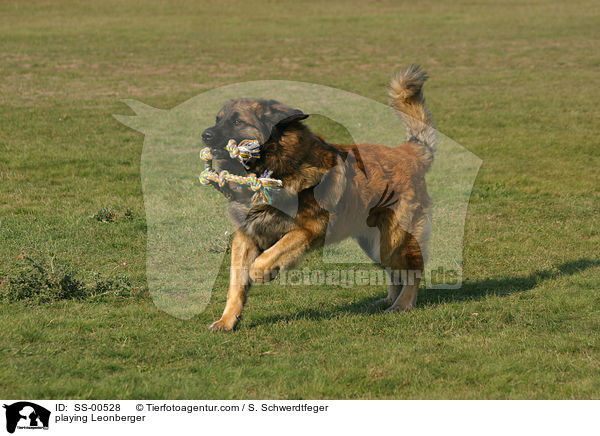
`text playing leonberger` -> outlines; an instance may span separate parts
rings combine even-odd
[[[436,133],[431,115],[426,107],[422,89],[428,75],[418,67],[412,66],[399,72],[392,78],[389,91],[390,105],[402,118],[407,128],[408,140],[395,148],[374,144],[344,145],[331,144],[300,122],[309,115],[273,100],[239,99],[228,101],[219,112],[214,125],[203,132],[202,139],[213,155],[211,165],[216,170],[242,175],[253,173],[259,175],[272,170],[271,177],[283,181],[283,188],[275,193],[272,204],[251,202],[252,192],[248,189],[235,189],[227,183],[219,188],[229,198],[227,210],[235,230],[231,251],[231,273],[226,305],[222,317],[209,327],[215,331],[233,329],[240,318],[249,288],[253,282],[262,283],[274,277],[277,272],[297,264],[307,251],[353,236],[370,257],[389,271],[418,271],[412,280],[389,285],[388,294],[384,301],[390,305],[386,312],[411,310],[416,302],[420,276],[423,271],[430,228],[431,200],[427,192],[425,174],[431,165],[436,147]],[[254,139],[260,142],[260,157],[246,163],[247,168],[230,156],[224,147],[230,139]]]

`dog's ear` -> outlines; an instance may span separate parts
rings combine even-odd
[[[265,128],[266,139],[270,136],[271,132],[277,127],[283,127],[292,122],[306,119],[309,115],[303,113],[301,110],[293,108],[274,100],[270,100],[262,102],[262,114],[260,118]]]
[[[303,113],[301,110],[292,108],[286,105],[279,103],[277,103],[271,106],[271,122],[276,123],[273,125],[284,125],[290,123],[294,121],[298,121],[306,119],[309,115]]]

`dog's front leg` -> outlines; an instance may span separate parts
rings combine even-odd
[[[254,241],[242,231],[238,230],[234,235],[231,252],[231,266],[229,287],[226,305],[222,317],[208,328],[213,331],[225,331],[232,330],[240,318],[243,306],[245,302],[247,292],[250,286],[249,271],[250,266],[258,255],[259,250]]]
[[[285,269],[297,263],[309,249],[313,237],[310,231],[303,229],[294,229],[286,234],[276,243],[257,257],[250,268],[250,276],[252,280],[257,283],[263,283],[268,281],[273,278],[277,271]]]

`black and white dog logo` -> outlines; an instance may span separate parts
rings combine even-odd
[[[50,416],[51,412],[48,410],[34,403],[22,401],[3,406],[6,410],[6,428],[9,433],[14,433],[17,428],[22,429],[48,429]]]

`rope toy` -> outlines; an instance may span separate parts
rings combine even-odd
[[[260,143],[255,140],[242,140],[238,146],[235,140],[230,139],[227,144],[225,148],[229,152],[231,159],[238,159],[247,170],[248,168],[247,161],[253,158],[260,158]]]
[[[265,171],[260,178],[251,172],[248,176],[241,176],[232,174],[225,170],[218,173],[207,164],[205,170],[199,175],[199,180],[202,185],[209,185],[212,181],[222,188],[227,181],[239,185],[236,189],[241,189],[245,185],[255,192],[252,198],[252,203],[257,203],[264,202],[270,204],[272,203],[271,190],[283,187],[281,180],[270,178],[272,171]],[[237,145],[235,140],[231,139],[226,146],[231,158],[240,161],[245,168],[248,169],[247,163],[250,159],[260,157],[260,145],[258,141],[252,140],[243,140]],[[207,162],[213,159],[209,148],[207,147],[200,151],[200,158]]]

